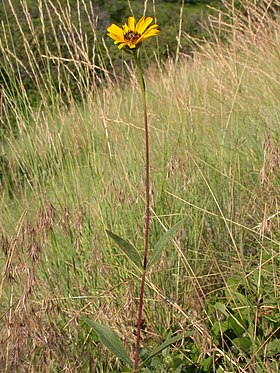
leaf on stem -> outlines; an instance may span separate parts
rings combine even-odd
[[[131,244],[115,234],[108,230],[106,230],[107,234],[115,241],[120,248],[126,255],[139,269],[143,269],[141,259],[138,253],[134,247]]]
[[[167,243],[177,231],[180,227],[184,221],[184,219],[182,219],[170,228],[156,244],[155,246],[154,253],[151,259],[148,264],[147,269],[148,269],[159,259],[162,252],[164,248]]]
[[[108,327],[95,322],[87,318],[83,317],[82,320],[92,328],[97,334],[100,340],[109,351],[110,351],[124,363],[125,363],[131,367],[133,366],[133,364],[126,351],[120,339],[115,331]]]

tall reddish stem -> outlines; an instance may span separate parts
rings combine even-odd
[[[136,350],[135,354],[134,373],[137,373],[138,369],[139,361],[139,356],[141,337],[141,329],[143,309],[144,295],[145,282],[148,257],[149,245],[149,234],[150,212],[150,180],[149,172],[150,168],[149,163],[149,139],[148,122],[145,84],[140,61],[139,51],[135,51],[134,55],[137,67],[139,78],[142,94],[143,110],[144,114],[145,136],[145,160],[146,178],[145,182],[146,186],[146,207],[145,230],[145,250],[143,264],[143,272],[142,276],[140,293],[139,308],[137,328]]]

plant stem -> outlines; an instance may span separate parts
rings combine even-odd
[[[135,51],[134,55],[137,67],[141,89],[142,95],[143,110],[144,114],[145,134],[145,139],[146,149],[145,154],[146,182],[145,180],[146,188],[146,207],[145,230],[145,249],[143,265],[143,272],[142,276],[140,293],[139,308],[137,328],[136,350],[135,354],[134,373],[137,373],[139,362],[139,355],[141,335],[141,328],[143,308],[144,293],[146,273],[147,263],[148,258],[149,240],[149,234],[150,212],[150,193],[149,170],[150,169],[149,162],[149,139],[148,122],[147,113],[146,92],[144,79],[140,60],[139,51]]]

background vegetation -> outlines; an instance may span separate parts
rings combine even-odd
[[[5,2],[5,14],[12,19],[2,28],[1,45],[2,60],[1,122],[3,126],[1,149],[1,208],[0,212],[1,252],[0,304],[1,328],[0,370],[4,372],[125,372],[123,364],[108,352],[90,328],[80,320],[84,316],[115,328],[133,357],[140,273],[118,249],[104,231],[108,229],[129,240],[141,254],[144,248],[144,142],[138,84],[132,66],[126,56],[117,64],[117,50],[112,50],[108,40],[103,42],[89,3],[81,1],[57,9],[63,3],[38,2],[39,15],[30,22],[28,2],[22,1],[22,13],[12,11],[15,2]],[[280,313],[279,306],[279,169],[280,111],[279,52],[280,28],[277,14],[269,1],[247,1],[245,11],[224,0],[222,10],[212,14],[208,22],[207,40],[199,41],[174,23],[180,44],[170,41],[167,48],[174,48],[174,58],[160,59],[156,42],[149,44],[156,63],[146,68],[151,139],[152,204],[151,248],[171,225],[185,217],[185,222],[165,250],[160,262],[148,276],[145,297],[142,358],[168,336],[182,335],[181,339],[150,361],[144,372],[279,372]],[[84,22],[79,21],[79,10],[90,17],[92,32],[83,33]],[[104,30],[113,18],[101,17]],[[184,45],[193,47],[191,57],[185,52]],[[168,25],[161,21],[162,39]],[[152,56],[147,44],[147,57]],[[159,1],[155,12],[161,9]]]
[[[145,2],[139,0],[131,2],[126,0],[110,1],[84,1],[78,2],[73,0],[37,1],[18,1],[2,0],[3,5],[0,9],[0,16],[2,32],[0,58],[1,65],[0,78],[0,84],[7,88],[21,82],[26,90],[32,106],[40,105],[41,98],[37,90],[44,90],[44,96],[55,95],[63,96],[64,100],[68,103],[70,94],[73,99],[82,101],[80,85],[85,83],[89,89],[95,84],[100,84],[107,71],[113,72],[119,75],[123,72],[123,56],[107,38],[107,27],[113,22],[120,24],[125,23],[131,12],[138,18],[143,14],[143,2],[146,14],[154,15],[159,23],[163,25],[161,37],[157,42],[148,43],[145,60],[160,62],[168,57],[174,57],[176,53],[189,53],[191,49],[190,43],[184,38],[176,39],[178,33],[188,32],[193,36],[199,37],[203,35],[202,23],[206,21],[206,15],[209,11],[205,5],[210,2],[193,1],[187,2],[182,8],[182,2],[174,1]],[[86,81],[79,81],[82,73]]]

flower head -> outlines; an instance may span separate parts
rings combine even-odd
[[[141,43],[146,39],[150,37],[155,36],[161,31],[157,29],[158,25],[156,24],[149,27],[153,20],[153,17],[146,17],[142,16],[139,21],[135,25],[135,18],[131,16],[128,19],[128,23],[122,26],[122,28],[114,24],[107,28],[108,36],[113,39],[115,44],[121,43],[118,46],[119,50],[124,47],[128,47],[129,49],[133,49],[139,47]]]

